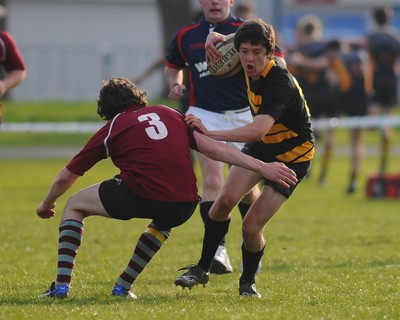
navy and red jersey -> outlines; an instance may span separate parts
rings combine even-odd
[[[179,30],[171,42],[169,50],[166,55],[166,66],[172,68],[179,69],[188,68],[190,85],[190,105],[214,112],[223,112],[229,110],[235,110],[242,109],[248,106],[246,90],[246,85],[244,79],[244,72],[242,71],[229,78],[217,78],[212,76],[209,71],[205,58],[205,42],[207,37],[210,32],[216,32],[226,35],[233,33],[242,25],[243,20],[230,15],[225,21],[217,24],[212,24],[208,22],[203,18],[184,27]],[[276,56],[284,56],[278,47],[276,48]]]
[[[198,150],[192,130],[188,129],[182,113],[162,105],[148,107],[132,106],[116,116],[94,134],[84,147],[66,166],[71,172],[81,176],[100,160],[110,157],[116,167],[120,169],[121,179],[133,193],[143,198],[160,201],[177,202],[195,201],[199,199],[195,175],[190,153],[190,148]]]
[[[15,41],[9,33],[5,31],[0,31],[0,63],[4,68],[6,72],[10,72],[16,70],[25,70],[25,64],[23,59],[19,51]]]

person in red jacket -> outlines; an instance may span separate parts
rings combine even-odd
[[[61,171],[52,184],[48,193],[36,209],[38,216],[47,220],[55,215],[56,200],[68,190],[76,180],[101,160],[109,158],[120,171],[115,177],[84,189],[69,198],[62,214],[59,230],[58,270],[56,280],[40,297],[64,298],[68,297],[76,256],[82,240],[85,218],[91,216],[99,216],[121,220],[136,218],[151,219],[151,223],[141,235],[126,268],[119,277],[112,291],[112,295],[136,299],[136,295],[130,290],[133,283],[170,235],[171,229],[180,226],[191,217],[200,199],[196,183],[196,179],[190,154],[191,148],[213,159],[253,170],[262,177],[275,181],[285,188],[289,188],[297,182],[295,173],[283,164],[277,162],[268,164],[247,155],[234,148],[195,132],[186,125],[183,113],[163,105],[147,106],[147,92],[139,89],[129,80],[122,78],[112,78],[105,81],[99,97],[97,113],[108,122],[94,134],[83,148]]]
[[[0,29],[0,64],[3,68],[5,72],[5,76],[0,80],[0,98],[4,96],[9,90],[15,87],[25,80],[26,76],[26,68],[25,63],[23,59],[19,50],[16,42],[9,32]],[[5,18],[7,12],[6,8],[0,5],[0,20]],[[0,125],[2,118],[2,107],[0,102]]]

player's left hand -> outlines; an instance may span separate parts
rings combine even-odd
[[[37,214],[40,218],[47,219],[54,217],[54,216],[56,213],[56,211],[54,209],[56,205],[56,203],[49,205],[44,204],[44,202],[41,202],[36,209]]]
[[[208,135],[208,131],[204,125],[203,124],[200,118],[192,114],[190,114],[185,117],[185,119],[186,123],[193,129],[205,135]]]
[[[274,181],[281,185],[281,186],[285,188],[289,188],[297,184],[298,182],[295,172],[289,168],[284,164],[280,162],[271,162],[269,163],[265,163],[264,167],[261,173],[263,177],[269,180]]]

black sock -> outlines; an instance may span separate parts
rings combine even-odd
[[[214,202],[215,201],[204,201],[206,202],[201,202],[199,206],[200,206],[200,213],[204,224],[205,224],[208,218],[208,214],[210,209]]]
[[[238,206],[242,219],[243,220],[247,213],[251,205],[252,204],[248,204],[241,202],[239,202]]]
[[[215,201],[205,201],[200,203],[200,212],[204,225],[205,225],[208,218],[208,216],[210,209],[212,206],[214,202]],[[224,236],[219,245],[225,247],[225,238]]]
[[[250,252],[246,249],[244,244],[242,244],[242,252],[243,268],[243,272],[240,278],[240,282],[244,281],[245,282],[251,283],[255,283],[255,277],[259,263],[264,253],[265,245],[263,248],[260,252],[254,253]]]
[[[215,221],[210,218],[207,219],[205,226],[205,231],[203,241],[202,252],[201,257],[197,265],[202,269],[206,271],[210,270],[211,263],[213,259],[218,247],[220,244],[221,240],[225,235],[228,231],[230,222],[230,219],[226,221],[219,222]]]

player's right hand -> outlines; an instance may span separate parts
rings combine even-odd
[[[55,203],[50,206],[43,203],[45,202],[41,202],[36,209],[37,214],[40,218],[47,219],[51,218],[55,216],[56,212],[54,209],[56,205],[56,203]]]
[[[185,121],[187,125],[194,130],[195,130],[205,135],[208,135],[208,131],[202,122],[200,118],[192,114],[188,114],[185,118]]]
[[[177,100],[181,97],[183,96],[184,92],[186,89],[185,85],[177,84],[176,82],[170,89],[169,94],[169,98],[176,101]]]

